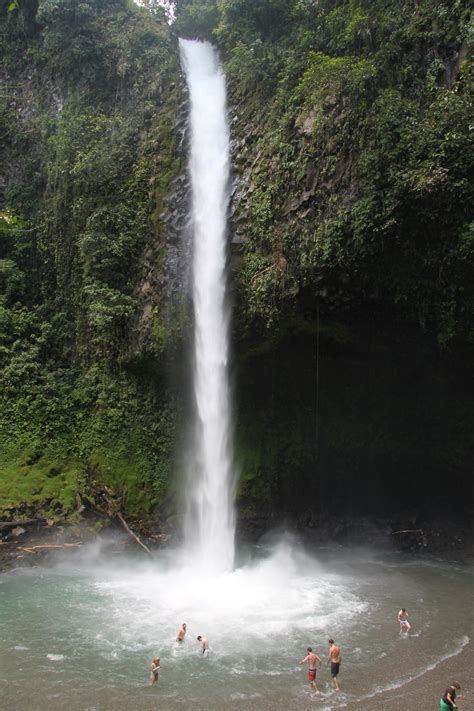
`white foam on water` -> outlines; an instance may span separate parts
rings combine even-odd
[[[48,653],[46,656],[48,660],[53,661],[60,661],[64,659],[65,657],[64,655],[60,654],[56,654]]]
[[[104,600],[104,624],[107,615],[111,616],[109,623],[114,629],[113,648],[146,646],[154,630],[154,636],[174,659],[195,651],[197,633],[206,636],[215,655],[231,652],[245,654],[254,649],[261,649],[277,640],[286,645],[299,630],[306,633],[310,629],[312,636],[326,634],[337,625],[343,624],[367,609],[368,603],[360,599],[352,589],[350,579],[323,569],[317,562],[285,543],[280,543],[269,556],[228,573],[202,574],[199,568],[148,568],[132,571],[125,577],[121,573],[101,571],[93,584],[96,591]],[[182,621],[187,623],[188,633],[184,644],[177,648],[175,640],[177,628]]]

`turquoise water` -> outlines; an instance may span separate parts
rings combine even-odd
[[[330,555],[322,550],[309,557],[296,546],[282,544],[273,551],[260,551],[260,557],[230,574],[204,579],[196,569],[177,569],[163,557],[150,564],[128,559],[109,561],[97,551],[67,558],[55,567],[17,570],[0,575],[0,706],[11,711],[58,709],[97,711],[108,709],[152,710],[157,709],[306,709],[315,702],[308,685],[306,672],[298,663],[310,644],[321,658],[327,653],[327,637],[334,637],[344,651],[340,677],[341,693],[332,692],[329,673],[325,664],[320,674],[318,708],[363,708],[380,689],[401,685],[462,649],[472,635],[472,569],[436,562],[406,561],[393,556],[371,557],[367,553]],[[401,605],[407,608],[413,628],[409,638],[400,637],[396,616]],[[149,686],[149,665],[154,655],[161,656],[161,673],[158,688]],[[207,635],[212,650],[207,658],[200,656],[196,635]],[[188,626],[188,634],[182,646],[175,644],[176,631],[183,620]]]

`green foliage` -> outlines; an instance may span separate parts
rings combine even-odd
[[[265,32],[259,30],[256,18],[261,9],[273,3],[220,3],[221,17],[215,35],[225,48],[230,85],[239,120],[233,130],[239,143],[238,170],[243,166],[248,191],[241,209],[248,218],[239,287],[240,323],[247,328],[275,328],[292,314],[350,310],[372,301],[402,311],[409,320],[415,320],[445,348],[459,339],[472,339],[472,278],[465,266],[465,238],[472,220],[472,134],[469,107],[472,103],[469,57],[471,19],[467,2],[404,1],[400,6],[381,0],[352,0],[342,3],[299,1],[287,3],[286,14],[268,14]]]
[[[0,211],[0,232],[7,234],[16,230],[21,229],[26,225],[25,220],[19,216],[15,214],[11,208],[7,208],[7,209]]]
[[[74,509],[80,474],[78,469],[71,464],[49,460],[33,450],[28,449],[18,454],[10,452],[7,459],[4,454],[0,460],[0,515],[5,516],[19,509],[35,512],[42,511],[47,518],[57,519]]]
[[[219,12],[216,0],[178,0],[175,5],[176,22],[174,28],[177,33],[180,37],[206,39],[211,39],[214,30],[219,20]]]
[[[16,359],[15,369],[3,369],[4,419],[0,440],[3,467],[0,479],[0,510],[37,506],[55,509],[58,515],[68,515],[74,507],[76,492],[87,498],[87,482],[90,478],[110,488],[123,503],[123,509],[130,515],[148,514],[160,504],[168,483],[174,428],[172,415],[164,405],[161,390],[136,385],[124,374],[114,377],[95,368],[83,373],[59,370],[48,372],[35,364],[37,353],[29,361],[26,353]],[[11,492],[6,496],[7,483],[11,481]],[[60,470],[61,477],[51,474],[51,470]]]
[[[216,38],[227,48],[235,46],[239,41],[250,42],[257,40],[274,43],[279,41],[287,35],[292,23],[291,3],[284,0],[259,0],[250,4],[244,0],[220,0],[218,6],[220,13],[220,22],[215,34]]]
[[[298,99],[304,101],[305,107],[318,106],[330,95],[340,97],[346,95],[350,96],[352,100],[356,100],[364,93],[366,85],[376,77],[376,68],[371,60],[359,59],[355,56],[331,57],[321,52],[310,52],[308,59],[308,67],[301,79],[296,91]]]
[[[137,334],[140,309],[136,301],[144,276],[143,254],[153,245],[160,254],[161,229],[156,185],[160,186],[159,211],[163,209],[164,196],[180,164],[176,158],[172,122],[179,96],[169,85],[177,67],[175,48],[164,13],[152,4],[147,10],[128,2],[95,0],[40,0],[34,21],[21,3],[18,16],[2,26],[2,65],[7,73],[7,90],[0,103],[1,157],[8,169],[2,184],[0,222],[0,389],[2,393],[0,511],[39,509],[53,516],[71,515],[76,506],[76,493],[88,496],[91,476],[112,489],[130,515],[144,515],[158,509],[167,489],[174,426],[159,368],[144,366],[150,351],[163,358],[164,337],[157,348],[150,334]],[[18,48],[24,46],[22,62],[16,61]]]

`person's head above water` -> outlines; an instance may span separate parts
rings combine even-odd
[[[197,635],[197,640],[200,641],[202,640],[202,636],[200,634],[198,637]]]
[[[312,653],[312,651],[313,651],[311,647],[308,647],[307,650],[307,652]]]
[[[329,639],[328,642],[329,644],[333,645],[334,643],[334,639]]]
[[[160,658],[159,657],[155,657],[153,660],[153,661],[155,664],[160,662]]]
[[[406,608],[403,608],[402,606],[401,611],[402,612],[406,612]]]
[[[451,686],[457,690],[460,690],[461,688],[460,682],[454,681]]]

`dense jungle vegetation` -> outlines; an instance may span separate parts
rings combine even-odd
[[[179,128],[185,97],[177,54],[177,35],[210,39],[219,47],[228,78],[234,173],[232,230],[235,368],[237,381],[237,457],[240,474],[239,503],[243,517],[288,510],[311,518],[314,511],[333,510],[379,514],[412,506],[416,511],[455,506],[449,492],[456,490],[469,510],[473,426],[469,384],[473,347],[473,230],[472,19],[468,0],[180,0],[175,6],[176,21],[170,25],[160,4],[151,0],[141,8],[125,0],[2,0],[0,13],[1,63],[0,121],[2,173],[0,180],[1,370],[0,507],[6,516],[21,510],[42,510],[50,517],[72,516],[105,485],[131,517],[175,513],[172,469],[178,438],[180,361],[190,324],[180,308],[180,283],[170,293],[168,214],[177,201],[175,179],[183,173],[185,158]]]

